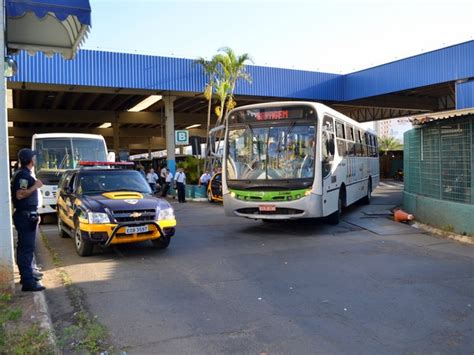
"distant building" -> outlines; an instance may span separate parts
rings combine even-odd
[[[403,144],[403,139],[404,133],[412,128],[412,125],[408,118],[402,117],[394,119],[378,121],[375,124],[375,130],[379,137],[385,136],[389,136],[393,137],[397,139]]]

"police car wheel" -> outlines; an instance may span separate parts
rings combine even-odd
[[[163,236],[160,238],[151,240],[153,247],[159,249],[165,249],[169,246],[171,238],[168,236]]]
[[[77,227],[75,231],[75,235],[74,239],[75,243],[75,248],[78,255],[82,257],[92,255],[93,248],[93,244],[83,238],[82,233],[79,227]]]
[[[60,219],[58,215],[57,218],[58,231],[61,238],[70,238],[69,234],[64,231],[61,219]]]

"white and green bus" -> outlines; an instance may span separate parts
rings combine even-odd
[[[309,102],[276,102],[239,107],[229,112],[226,122],[225,147],[223,163],[223,198],[226,215],[266,220],[276,220],[325,217],[332,223],[339,223],[342,208],[362,199],[370,204],[372,190],[379,184],[379,163],[376,133],[366,131],[359,123],[340,113],[322,104]]]

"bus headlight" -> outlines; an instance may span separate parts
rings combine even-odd
[[[304,194],[305,196],[309,196],[311,194],[311,190],[309,189],[310,190],[306,190]]]
[[[235,198],[236,196],[235,192],[231,192],[230,194],[232,198]]]
[[[159,211],[158,220],[171,220],[175,219],[174,211],[173,208],[169,207],[170,208],[166,208],[162,209]]]
[[[48,191],[47,190],[44,194],[45,197],[49,197],[50,196],[50,192]]]
[[[101,224],[110,223],[110,221],[108,216],[106,213],[102,213],[88,212],[88,220],[90,224]]]

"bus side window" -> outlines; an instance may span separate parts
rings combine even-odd
[[[356,145],[355,154],[357,156],[361,156],[362,150],[361,143],[360,132],[359,130],[355,130],[355,147]]]
[[[370,134],[371,146],[371,155],[372,157],[376,157],[377,156],[376,153],[376,149],[375,144],[376,146],[375,140],[376,140],[375,136],[371,135]]]
[[[345,139],[345,133],[344,124],[340,122],[336,121],[336,134],[337,138],[340,138]]]
[[[338,152],[339,156],[344,157],[348,156],[347,155],[347,151],[346,142],[342,139],[337,138],[337,144]]]
[[[365,132],[364,134],[363,132],[364,138],[364,155],[365,157],[369,157],[371,155],[370,152],[370,145],[369,134]]]
[[[354,138],[353,129],[350,125],[346,124],[346,134],[345,136],[347,140],[354,141]]]
[[[333,133],[334,133],[334,121],[332,117],[326,116],[325,116],[323,120],[322,129],[323,131],[327,131]]]
[[[367,145],[368,152],[367,156],[372,157],[373,151],[372,140],[372,136],[368,133],[366,133]]]

